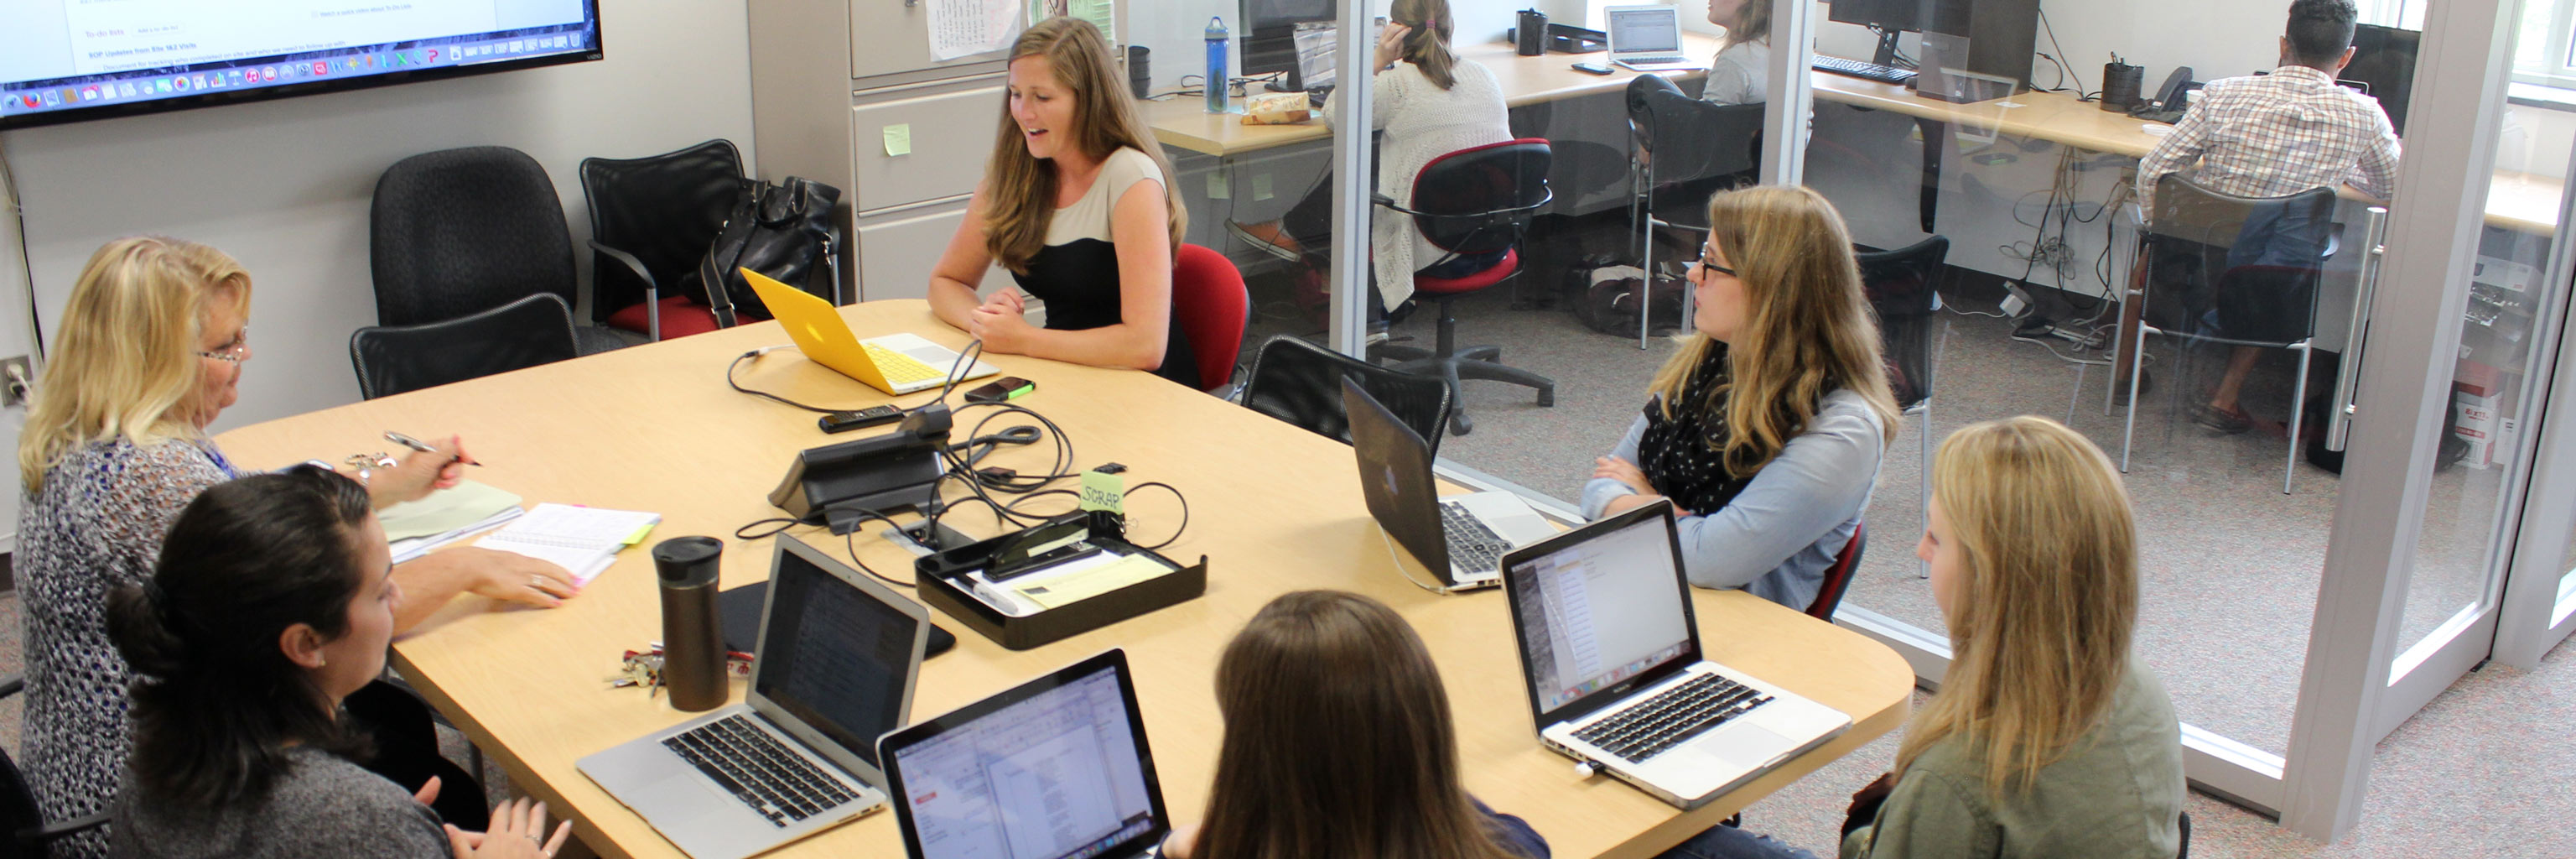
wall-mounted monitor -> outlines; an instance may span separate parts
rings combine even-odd
[[[212,3],[199,0],[18,0],[0,34],[0,130],[597,60],[603,56],[597,0],[263,0],[251,3]]]

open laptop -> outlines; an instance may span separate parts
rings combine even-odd
[[[1146,856],[1171,830],[1123,650],[1113,649],[957,710],[886,735],[879,743],[908,856],[914,859],[1122,859]]]
[[[1390,535],[1440,580],[1442,593],[1498,585],[1500,559],[1510,548],[1555,534],[1554,527],[1516,495],[1495,490],[1448,498],[1439,497],[1430,444],[1350,379],[1342,379],[1342,391],[1363,494],[1369,512]]]
[[[1684,55],[1678,7],[1671,5],[1629,5],[1604,7],[1609,57],[1617,65],[1639,71],[1695,70],[1706,66]]]
[[[960,353],[918,336],[904,333],[859,340],[829,301],[743,267],[740,271],[806,357],[889,394],[904,394],[946,384],[946,375],[956,363]],[[998,374],[998,369],[978,360],[957,376],[960,381]]]
[[[792,537],[780,535],[747,700],[578,760],[580,770],[694,859],[742,859],[800,839],[882,807],[886,802],[873,739],[903,724],[914,690],[929,625],[925,607],[875,582]]]
[[[1669,501],[1659,500],[1514,551],[1504,561],[1505,584],[1535,723],[1544,747],[1586,762],[1679,808],[1695,808],[1849,729],[1849,716],[1703,658]]]

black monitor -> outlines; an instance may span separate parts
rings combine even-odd
[[[2402,138],[2404,132],[2421,32],[2374,25],[2358,25],[2353,38],[2354,57],[2341,73],[2341,81],[2376,98]]]
[[[1920,8],[1926,4],[1925,0],[1831,0],[1828,4],[1828,21],[1866,26],[1877,35],[1877,44],[1872,61],[1881,65],[1891,65],[1894,61],[1899,33],[1922,30]]]
[[[1296,25],[1303,23],[1331,24],[1337,22],[1338,8],[1334,0],[1240,0],[1240,20],[1245,29],[1241,44],[1240,74],[1247,77],[1277,72],[1284,73],[1272,89],[1276,91],[1304,90],[1294,36]]]

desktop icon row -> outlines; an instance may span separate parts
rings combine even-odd
[[[565,33],[546,37],[467,45],[457,45],[379,52],[274,65],[250,66],[149,78],[10,92],[0,103],[11,109],[43,109],[73,104],[232,88],[311,78],[384,71],[436,64],[461,62],[471,58],[560,50],[580,45],[576,38]]]

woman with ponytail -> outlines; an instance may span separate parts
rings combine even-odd
[[[141,859],[212,857],[384,857],[388,859],[524,859],[552,855],[568,836],[568,822],[544,842],[544,805],[523,800],[493,810],[488,831],[476,835],[445,825],[429,807],[441,789],[436,780],[414,793],[358,765],[373,754],[369,737],[352,726],[342,702],[382,674],[400,600],[386,538],[361,484],[322,468],[303,466],[215,485],[189,503],[174,522],[150,579],[110,593],[107,634],[137,676],[131,693],[134,742],[125,788],[113,805],[110,854]]]

